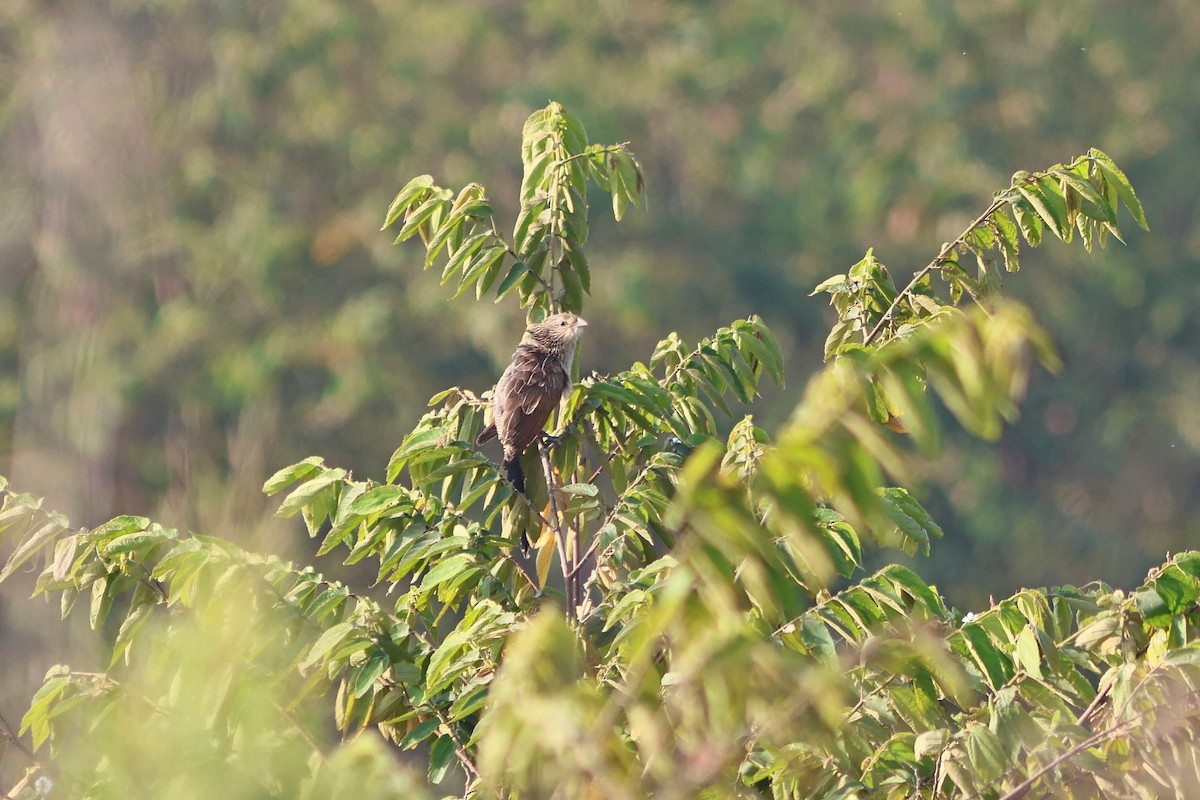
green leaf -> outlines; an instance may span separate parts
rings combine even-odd
[[[1178,566],[1172,565],[1163,570],[1153,581],[1154,589],[1162,598],[1171,614],[1180,614],[1186,612],[1197,600],[1200,595],[1200,590],[1195,581],[1189,579]]]
[[[481,710],[485,704],[488,696],[488,688],[485,684],[474,687],[458,697],[451,706],[449,718],[451,722],[463,719]]]
[[[448,735],[442,735],[433,744],[430,751],[428,778],[432,784],[440,784],[451,767],[455,764],[456,756],[456,746],[452,738]]]
[[[566,310],[578,313],[582,311],[584,292],[582,282],[577,273],[566,264],[562,264],[558,269],[563,288],[562,299],[562,307]]]
[[[915,758],[920,759],[930,755],[934,755],[942,751],[950,740],[950,731],[943,729],[937,730],[927,731],[917,735],[913,745]]]
[[[1032,206],[1023,198],[1017,198],[1010,202],[1019,228],[1023,236],[1030,245],[1035,247],[1040,244],[1042,232],[1042,222]]]
[[[437,447],[450,438],[446,429],[439,427],[428,427],[417,429],[405,437],[389,459],[387,475],[389,481],[394,481],[408,462],[421,452],[431,448]]]
[[[402,739],[399,744],[399,748],[403,750],[412,749],[427,739],[438,729],[440,722],[436,717],[433,716],[419,723],[410,730]]]
[[[1033,677],[1039,680],[1043,678],[1041,654],[1039,648],[1037,635],[1031,627],[1025,626],[1018,635],[1015,646],[1017,664]]]
[[[306,670],[317,664],[328,653],[345,639],[355,629],[351,622],[341,622],[326,629],[309,650],[307,655],[299,666],[301,670]]]
[[[496,290],[496,300],[497,302],[504,297],[515,288],[522,277],[528,272],[528,265],[523,261],[518,260],[513,263],[505,277]]]
[[[494,235],[490,230],[473,235],[464,241],[451,255],[445,267],[442,272],[440,280],[443,285],[473,256],[482,249],[483,245],[489,240],[494,239]]]
[[[1008,765],[1008,758],[1003,745],[995,734],[989,728],[982,726],[973,726],[971,733],[967,740],[967,750],[968,756],[979,777],[985,782],[993,781],[1005,771]]]
[[[349,509],[351,514],[366,516],[376,514],[399,505],[408,503],[408,490],[400,486],[388,484],[371,488],[355,499]]]
[[[108,541],[100,548],[103,555],[109,557],[144,549],[149,546],[173,537],[168,536],[161,530],[130,533],[118,536]]]
[[[374,686],[375,682],[387,669],[390,664],[390,659],[385,651],[377,649],[371,652],[366,661],[359,667],[353,683],[354,698],[361,698]]]
[[[69,675],[60,675],[47,679],[31,700],[30,707],[23,717],[19,731],[21,736],[30,730],[34,749],[38,750],[50,735],[49,719],[51,707],[69,688],[71,679]]]
[[[1019,186],[1018,190],[1043,222],[1061,239],[1066,239],[1068,230],[1068,214],[1064,200],[1058,193],[1058,187],[1054,185],[1053,190],[1049,190],[1040,180],[1037,184],[1023,184]]]
[[[1092,148],[1089,153],[1107,181],[1116,188],[1118,194],[1140,226],[1145,230],[1149,230],[1142,206],[1136,195],[1132,186],[1123,172],[1109,156],[1098,149]]]
[[[1017,226],[1001,208],[990,219],[995,226],[998,234],[998,243],[1004,258],[1006,272],[1014,273],[1019,270],[1019,242]]]
[[[425,174],[414,178],[399,192],[390,205],[385,217],[385,221],[380,230],[384,230],[391,225],[404,213],[415,198],[433,187],[433,179],[431,175]]]
[[[340,468],[328,469],[322,474],[305,482],[291,492],[276,511],[276,516],[285,517],[290,516],[308,504],[323,491],[342,481],[346,475],[346,471]]]
[[[1119,615],[1114,612],[1110,612],[1094,619],[1087,624],[1082,626],[1075,638],[1075,645],[1085,651],[1093,651],[1101,655],[1107,654],[1113,651],[1116,647],[1120,637],[1121,620]]]
[[[89,623],[92,629],[96,630],[101,623],[107,618],[115,595],[114,588],[117,584],[118,574],[110,574],[99,577],[92,585],[92,597],[89,618]]]
[[[981,669],[991,688],[995,690],[1003,686],[1009,677],[1010,669],[1007,661],[994,645],[983,628],[978,623],[967,623],[959,629],[976,663]]]
[[[1147,623],[1157,627],[1164,627],[1170,624],[1171,617],[1171,611],[1168,604],[1161,594],[1153,588],[1147,587],[1135,593],[1132,598]]]
[[[468,570],[473,568],[474,556],[469,553],[460,553],[449,557],[432,567],[422,580],[420,587],[422,593],[440,584],[451,580]]]
[[[1083,201],[1080,207],[1086,214],[1094,219],[1115,223],[1116,219],[1115,214],[1111,213],[1105,200],[1088,179],[1070,170],[1055,170],[1052,174],[1080,195]]]
[[[61,533],[64,531],[67,520],[60,515],[51,515],[37,529],[23,537],[16,549],[9,558],[0,574],[0,581],[5,580],[18,568]]]
[[[398,243],[406,240],[416,234],[427,221],[433,216],[434,212],[442,210],[448,206],[448,202],[452,194],[451,190],[442,190],[433,191],[432,196],[406,214],[404,224],[393,242]]]
[[[905,550],[920,548],[928,555],[931,539],[940,538],[943,534],[941,529],[915,499],[904,488],[886,488],[881,491],[882,506],[884,513],[900,533],[903,539],[902,546]]]
[[[263,493],[269,496],[274,494],[298,480],[311,474],[324,466],[324,459],[317,456],[312,456],[292,465],[279,470],[266,481],[262,488]]]

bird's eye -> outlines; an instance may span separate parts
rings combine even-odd
[[[565,326],[567,325],[567,321],[564,319],[565,320],[560,320],[560,326]]]

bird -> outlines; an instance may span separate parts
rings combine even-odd
[[[520,458],[529,445],[541,434],[553,410],[571,389],[571,368],[578,341],[588,323],[574,313],[564,312],[548,316],[542,321],[525,328],[529,339],[518,345],[509,366],[505,369],[495,387],[492,400],[493,418],[476,439],[477,448],[493,438],[498,438],[503,448],[502,464],[507,478],[518,492],[525,494],[525,479],[520,463]]]

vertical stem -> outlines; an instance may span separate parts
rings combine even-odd
[[[554,479],[547,448],[543,443],[539,443],[539,450],[544,472],[550,508],[551,523],[554,534],[564,581],[564,593],[568,619],[573,622],[577,621],[577,610],[573,599],[574,593],[572,588],[574,581],[572,563],[568,555],[567,545],[563,532],[562,519],[558,508],[557,487]]]

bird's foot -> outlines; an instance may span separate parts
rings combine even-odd
[[[542,445],[548,447],[558,446],[561,442],[562,437],[549,434],[543,431],[540,435]]]

